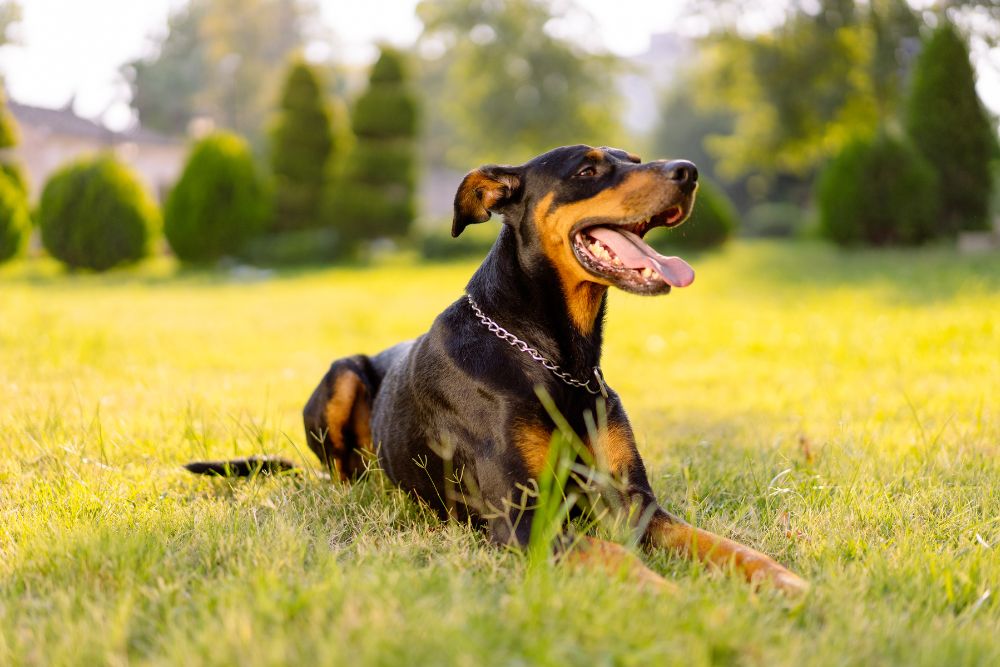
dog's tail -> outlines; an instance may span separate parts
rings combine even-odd
[[[284,473],[301,474],[302,470],[290,460],[281,457],[259,456],[248,457],[222,461],[197,461],[186,463],[183,467],[194,474],[211,475],[226,477],[250,477],[260,474],[266,475]]]

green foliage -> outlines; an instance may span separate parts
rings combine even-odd
[[[990,217],[995,220],[1000,218],[1000,160],[994,160],[991,164],[991,176],[993,180],[990,208]]]
[[[828,164],[819,178],[817,200],[821,235],[841,245],[867,244],[871,245],[914,244],[928,240],[938,233],[939,218],[938,179],[932,167],[908,139],[881,130],[874,137],[856,139]]]
[[[279,231],[303,229],[321,224],[320,207],[331,159],[342,146],[336,139],[343,136],[343,128],[333,129],[333,121],[341,122],[342,118],[336,118],[325,103],[317,72],[302,60],[296,60],[289,67],[281,97],[278,115],[271,129],[270,161],[274,182],[275,207],[274,228]]]
[[[416,150],[415,142],[417,109],[417,100],[410,90],[406,63],[401,52],[385,47],[374,67],[368,88],[357,101],[352,120],[356,143],[344,166],[342,177],[334,183],[325,206],[324,217],[339,231],[345,251],[361,241],[384,237],[401,237],[406,235],[415,216]]]
[[[666,92],[660,102],[658,118],[652,138],[652,156],[642,156],[648,159],[688,159],[696,164],[700,174],[714,180],[717,172],[717,157],[706,148],[706,138],[724,134],[731,131],[734,119],[731,113],[717,108],[707,109],[700,104],[696,93],[698,81],[694,75],[686,74]]]
[[[0,174],[2,174],[21,190],[26,197],[29,191],[29,187],[27,177],[24,170],[21,165],[15,162],[0,162]]]
[[[706,249],[723,245],[735,232],[738,226],[738,215],[736,209],[723,190],[707,179],[700,179],[695,205],[692,213],[688,220],[680,226],[666,231],[663,237],[668,245],[693,249]]]
[[[43,190],[38,209],[38,219],[43,245],[51,255],[72,268],[83,268],[101,271],[140,260],[150,253],[154,237],[159,232],[160,216],[155,203],[133,173],[108,153],[94,158],[86,158],[62,167],[50,177]]]
[[[992,185],[990,161],[996,150],[996,136],[990,120],[980,101],[975,89],[975,78],[966,44],[953,25],[945,21],[930,37],[925,44],[915,67],[911,94],[907,109],[907,128],[915,144],[937,173],[940,186],[940,232],[953,235],[960,230],[984,230],[990,228],[989,207]]]
[[[31,232],[31,222],[25,195],[20,186],[7,177],[0,175],[0,264],[18,255],[25,247]]]
[[[509,163],[526,159],[560,144],[590,143],[596,145],[619,145],[618,100],[614,79],[619,60],[585,51],[568,41],[553,36],[548,28],[555,18],[552,3],[545,0],[510,0],[502,3],[491,0],[424,0],[416,9],[424,27],[422,42],[445,52],[426,67],[424,82],[432,133],[429,148],[431,155],[460,168],[491,161]]]
[[[698,71],[696,94],[703,105],[736,115],[732,129],[709,139],[708,148],[720,159],[720,172],[728,178],[757,173],[772,175],[786,173],[808,178],[858,133],[874,131],[881,121],[896,115],[902,81],[908,71],[907,46],[919,37],[920,19],[904,0],[877,0],[863,5],[851,0],[823,0],[813,3],[792,3],[785,21],[770,31],[743,36],[735,29],[721,31],[707,40]],[[749,13],[773,12],[773,3],[754,3]]]
[[[205,16],[205,3],[195,0],[172,13],[167,22],[167,32],[161,39],[155,56],[136,60],[124,65],[123,71],[131,90],[130,104],[136,111],[143,127],[168,134],[181,135],[187,133],[190,122],[198,115],[198,99],[209,85],[210,75],[207,59],[207,46],[200,28]]]
[[[15,120],[12,115],[6,107],[6,101],[0,96],[0,149],[9,148],[14,146],[18,143],[19,137],[17,125]]]
[[[199,116],[209,116],[219,125],[249,137],[255,146],[259,145],[288,59],[304,43],[303,26],[310,24],[316,8],[307,0],[194,0],[184,4],[170,20],[169,28],[150,57],[126,64],[125,73],[132,89],[132,103],[143,125],[168,133],[183,134],[190,120]]]
[[[417,99],[412,94],[402,94],[396,85],[406,79],[398,79],[394,82],[387,80],[377,82],[373,81],[368,91],[357,100],[352,118],[355,135],[373,138],[391,138],[397,136],[415,136],[417,127]]]
[[[238,252],[244,243],[262,230],[270,213],[270,202],[264,183],[257,172],[247,141],[231,133],[217,133],[201,139],[192,149],[179,181],[169,195],[165,207],[165,233],[173,251],[182,260],[192,262],[208,262]]]
[[[753,206],[744,217],[741,231],[745,236],[760,237],[786,238],[794,236],[803,229],[806,215],[802,208],[794,204],[783,202],[769,202]]]
[[[0,172],[6,176],[27,196],[28,190],[28,183],[23,170],[20,165],[3,153],[10,153],[4,150],[16,146],[19,140],[19,133],[16,121],[6,106],[6,99],[0,90]],[[0,8],[0,28],[2,28],[3,10]],[[13,11],[17,12],[17,6],[13,5]],[[0,33],[0,43],[2,43],[2,33]]]

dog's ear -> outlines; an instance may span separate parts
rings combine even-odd
[[[491,165],[486,165],[471,172],[465,176],[457,191],[454,202],[454,214],[452,230],[452,237],[458,237],[468,225],[485,222],[491,217],[491,212],[499,212],[519,194],[523,184],[522,170],[518,167]]]

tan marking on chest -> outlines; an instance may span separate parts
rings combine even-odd
[[[569,315],[575,327],[584,335],[589,335],[594,328],[603,297],[608,286],[593,282],[594,278],[581,267],[573,254],[568,236],[571,224],[561,231],[562,225],[552,223],[551,218],[544,213],[550,209],[554,193],[549,193],[539,204],[536,209],[535,224],[544,252],[556,268]]]
[[[539,478],[545,467],[552,440],[552,433],[549,429],[536,424],[519,424],[514,427],[514,443],[531,477],[535,479]]]
[[[606,468],[612,475],[619,476],[627,474],[638,455],[633,434],[630,427],[626,424],[612,424],[599,435],[597,444],[593,448],[599,465]]]

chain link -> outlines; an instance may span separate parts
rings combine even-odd
[[[470,295],[466,294],[466,298],[477,317],[487,329],[516,349],[528,355],[568,385],[584,389],[594,395],[601,395],[608,399],[607,389],[603,378],[603,374],[599,366],[593,366],[593,378],[583,382],[564,371],[557,365],[545,357],[537,350],[502,327],[484,313]],[[596,381],[597,388],[592,388],[591,383]]]

